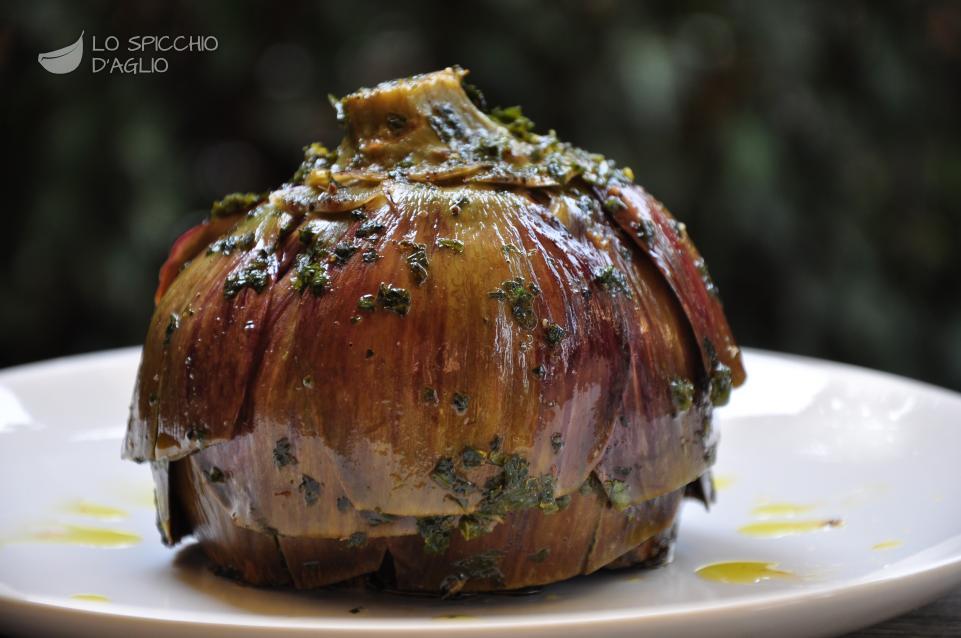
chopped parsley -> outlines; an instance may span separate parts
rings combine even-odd
[[[609,501],[614,508],[618,510],[624,510],[631,504],[629,490],[627,484],[620,480],[616,479],[612,479],[604,482],[603,487]]]
[[[181,326],[181,319],[179,314],[175,313],[171,313],[164,334],[163,345],[165,348],[169,346],[173,333]]]
[[[219,467],[213,466],[205,473],[207,480],[212,483],[223,483],[225,480],[225,474]]]
[[[732,373],[730,368],[726,365],[718,361],[714,365],[710,379],[710,395],[711,403],[715,406],[721,406],[726,405],[729,401],[732,388]]]
[[[670,381],[670,391],[672,403],[676,413],[682,413],[688,410],[693,406],[694,396],[694,386],[691,381],[683,378],[675,378]]]
[[[620,293],[624,294],[630,298],[631,294],[624,274],[613,266],[608,266],[595,274],[594,278],[594,282],[604,287],[607,291],[613,295]]]
[[[520,106],[516,105],[507,107],[495,107],[490,114],[491,119],[505,126],[512,135],[517,138],[526,141],[533,141],[533,134],[534,124],[529,118],[524,115]]]
[[[375,299],[374,295],[370,294],[365,294],[358,299],[357,306],[358,310],[372,311],[375,307]]]
[[[451,238],[437,237],[436,242],[437,246],[450,250],[458,254],[463,253],[465,246],[463,241]]]
[[[373,220],[369,220],[360,224],[355,232],[355,236],[359,238],[364,238],[376,236],[387,228],[384,223]]]
[[[298,255],[295,260],[294,274],[291,280],[294,289],[302,293],[307,289],[315,296],[322,294],[328,288],[330,280],[326,261],[319,259],[309,251]]]
[[[281,468],[288,465],[297,464],[297,458],[293,455],[291,443],[287,437],[283,437],[277,440],[273,452],[273,459],[277,468]]]
[[[469,397],[466,393],[454,392],[452,400],[452,404],[455,410],[459,414],[463,414],[467,411],[469,403]]]
[[[361,531],[358,531],[351,534],[346,540],[346,546],[349,548],[357,548],[362,547],[368,543],[368,537],[366,533]]]
[[[490,291],[489,297],[505,301],[509,304],[512,315],[519,325],[526,329],[533,329],[536,325],[536,317],[534,312],[533,303],[535,297],[540,291],[533,282],[528,288],[523,278],[519,277],[503,282],[499,290]]]
[[[321,487],[319,483],[313,478],[306,474],[302,474],[302,480],[298,487],[298,491],[303,495],[306,505],[310,506],[315,504],[319,498]]]
[[[475,487],[474,484],[456,472],[453,461],[450,457],[443,457],[436,464],[430,475],[431,479],[440,486],[457,494],[462,495],[466,494]]]
[[[549,322],[545,328],[545,339],[550,346],[554,346],[560,343],[567,335],[567,331],[555,322]]]
[[[417,526],[418,532],[424,540],[424,545],[425,551],[435,554],[442,554],[448,549],[452,530],[455,525],[455,521],[456,517],[451,515],[437,516],[422,517],[417,519]]]
[[[250,288],[259,293],[263,291],[269,281],[268,266],[266,255],[261,255],[248,262],[245,266],[230,273],[224,281],[224,297],[230,299],[246,288]]]
[[[551,445],[552,449],[555,454],[559,453],[562,448],[563,448],[564,444],[561,433],[559,432],[554,432],[551,436]]]
[[[237,192],[228,195],[218,201],[213,202],[210,213],[212,218],[226,217],[246,212],[255,207],[257,204],[266,199],[266,193],[241,193]]]
[[[385,309],[403,316],[408,313],[411,303],[411,298],[409,292],[405,289],[394,286],[388,283],[381,283],[377,295],[377,302]]]

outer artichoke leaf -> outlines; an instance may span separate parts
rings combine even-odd
[[[633,240],[607,223],[599,201],[583,193],[581,197],[559,195],[552,198],[550,211],[576,238],[593,243],[606,257],[608,272],[615,273],[608,284],[594,285],[597,294],[616,294],[625,302],[620,309],[630,357],[629,377],[616,416],[617,425],[606,447],[603,458],[594,470],[605,485],[616,486],[623,503],[639,503],[678,489],[702,474],[710,463],[706,450],[715,444],[707,435],[711,406],[705,407],[706,383],[700,368],[699,354],[692,346],[690,325],[672,290],[652,264],[634,245]],[[689,408],[680,413],[672,401],[671,384],[682,380],[698,387],[698,405]]]
[[[218,217],[206,220],[202,223],[187,230],[172,245],[169,255],[159,271],[158,284],[154,297],[154,302],[158,303],[186,263],[196,257],[210,244],[238,222],[237,217]]]
[[[706,370],[710,373],[718,361],[729,368],[734,387],[742,384],[745,377],[740,351],[735,342],[725,316],[717,290],[708,275],[702,259],[684,229],[657,200],[637,185],[613,184],[599,191],[605,202],[612,202],[604,208],[611,217],[637,244],[648,255],[672,288],[685,311],[701,350]]]
[[[229,440],[238,431],[252,373],[257,365],[271,296],[262,293],[284,265],[275,253],[278,245],[291,238],[284,236],[282,215],[265,207],[257,216],[246,219],[232,230],[232,234],[215,242],[205,254],[189,262],[162,297],[149,327],[125,447],[125,457],[142,459],[177,458],[216,442]]]

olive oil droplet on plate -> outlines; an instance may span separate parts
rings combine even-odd
[[[794,577],[793,573],[789,571],[776,569],[778,563],[753,561],[733,561],[709,564],[699,568],[694,572],[701,578],[718,582],[734,584],[754,584],[773,579],[790,579]]]
[[[809,520],[787,521],[774,520],[751,523],[738,528],[739,532],[746,535],[761,538],[776,538],[820,531],[843,526],[843,522],[839,519],[824,519],[822,520]]]
[[[713,479],[715,491],[729,490],[736,481],[736,477],[732,475],[716,475]]]
[[[127,547],[137,544],[142,541],[141,536],[125,531],[69,525],[58,528],[45,530],[31,533],[26,540],[35,542],[84,546],[102,548],[120,548]]]
[[[76,600],[91,602],[99,602],[103,603],[110,602],[109,598],[106,596],[98,594],[86,593],[77,593],[70,596],[71,599]]]
[[[814,505],[786,503],[767,503],[759,505],[752,510],[752,515],[758,517],[766,518],[785,517],[789,518],[801,515],[814,509]]]
[[[66,504],[65,511],[72,514],[105,520],[119,520],[127,517],[127,512],[120,509],[83,500],[79,500]]]

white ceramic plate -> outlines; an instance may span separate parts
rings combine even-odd
[[[802,358],[751,351],[745,355],[750,381],[719,414],[722,441],[716,473],[720,481],[719,503],[709,514],[693,501],[685,506],[674,563],[659,570],[603,573],[552,586],[529,596],[483,596],[457,602],[368,593],[264,591],[243,587],[208,573],[195,545],[170,550],[161,545],[155,528],[148,468],[118,459],[139,351],[130,349],[52,361],[0,372],[0,628],[37,634],[229,636],[290,634],[374,636],[439,635],[647,636],[831,635],[883,620],[926,602],[961,583],[961,501],[954,492],[961,483],[961,395],[876,372]],[[698,567],[722,561],[766,561],[791,574],[751,584],[716,582],[696,575]],[[749,536],[739,529],[766,520],[799,522],[835,520],[843,524],[812,532],[771,538]],[[122,548],[91,547],[64,542],[84,539],[88,528],[108,529]]]

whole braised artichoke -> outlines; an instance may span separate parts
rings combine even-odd
[[[716,441],[710,414],[745,377],[715,286],[681,223],[610,161],[534,131],[517,107],[487,111],[478,92],[463,82],[464,70],[449,69],[357,91],[335,104],[347,134],[336,152],[314,143],[291,181],[265,195],[233,195],[215,205],[209,219],[180,237],[163,267],[133,402],[123,456],[154,467],[160,530],[169,545],[192,533],[217,567],[250,583],[311,588],[369,575],[391,588],[442,593],[523,588],[612,567],[662,562],[669,556],[679,504],[686,492],[709,502]]]

